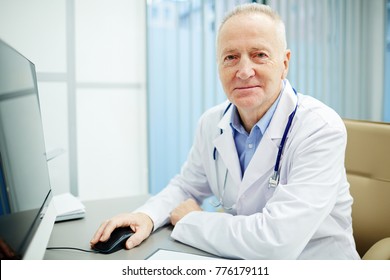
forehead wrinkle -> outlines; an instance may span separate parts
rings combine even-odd
[[[265,41],[260,38],[255,38],[251,37],[247,39],[241,38],[238,40],[233,39],[223,43],[225,45],[220,52],[222,54],[235,52],[248,51],[250,52],[263,50],[267,51],[271,51],[273,48],[269,43],[268,41]],[[241,49],[240,45],[240,42],[243,42],[243,46]],[[249,40],[254,41],[249,44],[248,45]],[[221,42],[219,45],[220,46]]]
[[[255,47],[251,47],[248,49],[242,50],[245,51],[252,52],[266,50],[267,52],[270,48],[266,46],[260,45],[262,46]],[[224,48],[221,52],[221,54],[223,54],[238,53],[236,52],[240,53],[243,51],[238,48]]]

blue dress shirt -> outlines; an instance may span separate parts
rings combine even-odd
[[[236,106],[233,105],[230,125],[231,125],[233,131],[233,135],[237,152],[238,157],[240,162],[241,170],[241,177],[242,177],[260,142],[266,130],[267,129],[276,109],[283,91],[284,87],[283,88],[277,99],[262,118],[256,123],[251,130],[249,135],[243,126]]]

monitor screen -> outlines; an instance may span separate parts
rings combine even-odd
[[[12,258],[23,259],[31,244],[45,216],[45,210],[51,199],[51,190],[46,155],[42,122],[40,112],[38,91],[34,64],[0,39],[0,207],[0,255],[2,259]]]

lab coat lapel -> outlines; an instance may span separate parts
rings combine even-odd
[[[291,86],[287,80],[286,85],[278,105],[278,107],[263,137],[244,174],[239,194],[239,196],[260,179],[266,180],[268,181],[270,174],[270,170],[273,170],[275,164],[279,146],[290,114],[294,110],[297,100],[297,98]]]
[[[228,172],[232,178],[236,185],[241,184],[241,168],[239,162],[235,145],[234,140],[232,136],[232,130],[230,126],[231,110],[230,108],[222,118],[218,125],[220,130],[222,128],[223,133],[216,137],[213,142],[215,148],[217,149],[216,160],[222,160],[228,170]],[[220,159],[217,158],[220,157]]]
[[[273,139],[271,139],[269,134],[267,130],[261,141],[247,168],[243,177],[242,185],[239,191],[239,195],[243,194],[246,190],[263,177],[264,177],[264,180],[268,180],[268,177],[263,176],[268,175],[270,170],[273,169],[278,150],[277,142]]]

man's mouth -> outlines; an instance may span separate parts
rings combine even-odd
[[[238,87],[234,88],[237,90],[243,90],[256,88],[261,86],[255,85],[252,86],[248,86]]]

